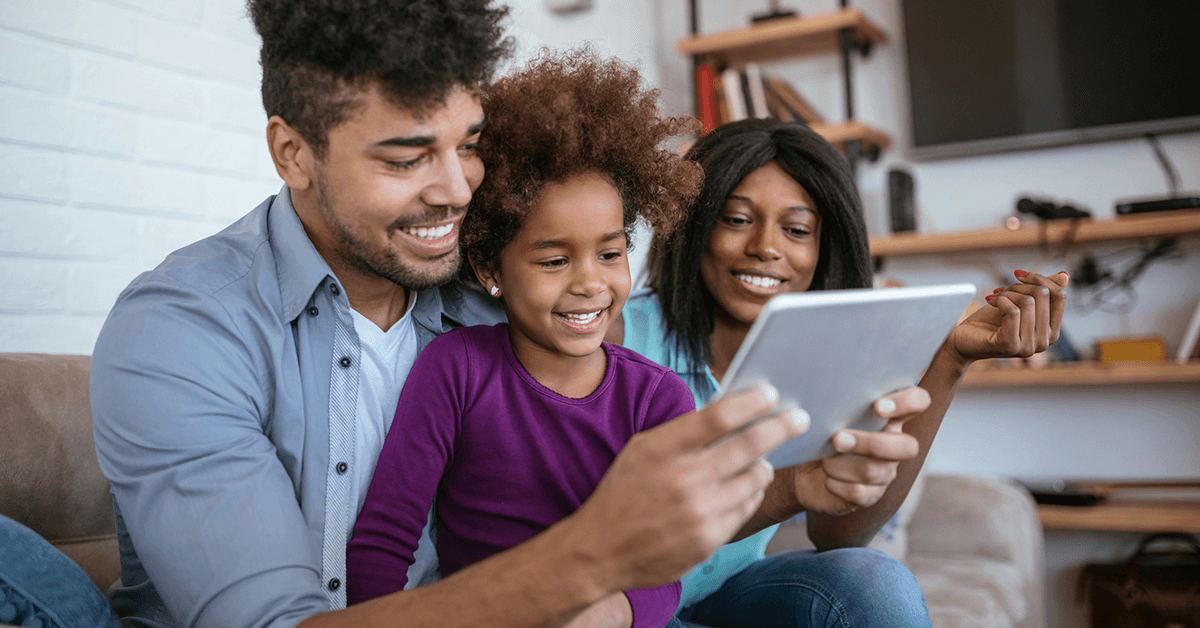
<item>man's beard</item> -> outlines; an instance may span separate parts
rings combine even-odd
[[[337,217],[333,209],[336,199],[332,199],[327,195],[323,176],[315,181],[318,205],[330,230],[341,246],[336,254],[342,262],[364,274],[385,278],[408,290],[422,290],[439,286],[448,282],[457,274],[460,262],[460,252],[457,246],[451,251],[420,265],[406,263],[396,251],[388,249],[374,250],[362,240],[355,236]],[[420,215],[394,223],[390,228],[398,229],[407,224],[425,224],[442,221],[459,213],[459,209],[446,207],[437,208],[431,207]]]

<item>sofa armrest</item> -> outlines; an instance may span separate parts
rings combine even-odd
[[[1041,575],[1044,559],[1044,540],[1035,502],[1026,490],[1010,480],[975,476],[930,474],[922,498],[909,526],[909,553],[927,555],[972,555],[1015,564],[1023,572]]]

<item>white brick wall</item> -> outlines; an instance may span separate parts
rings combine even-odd
[[[217,231],[257,205],[281,186],[270,162],[264,139],[265,119],[258,93],[257,39],[245,13],[244,0],[6,0],[0,3],[0,150],[0,350],[90,354],[104,318],[119,292],[139,273],[159,263],[170,251]]]

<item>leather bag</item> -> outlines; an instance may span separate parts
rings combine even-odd
[[[1143,539],[1131,557],[1122,563],[1085,565],[1079,578],[1079,593],[1087,597],[1092,628],[1200,628],[1200,541],[1190,535],[1169,533],[1150,535]]]

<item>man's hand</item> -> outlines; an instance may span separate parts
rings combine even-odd
[[[617,458],[591,497],[561,524],[570,531],[567,544],[592,566],[606,591],[651,587],[679,578],[729,540],[761,503],[763,492],[773,477],[773,469],[761,457],[787,440],[808,430],[808,416],[800,410],[777,410],[778,391],[766,386],[730,396],[634,437]],[[769,413],[774,413],[745,427],[751,420]]]
[[[608,596],[585,610],[562,628],[630,628],[633,620],[632,609],[629,600],[623,592],[617,592]]]

